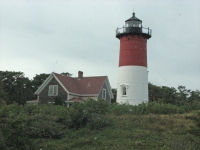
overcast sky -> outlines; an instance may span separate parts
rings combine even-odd
[[[56,73],[67,72],[72,73],[73,77],[77,77],[78,71],[83,71],[85,76],[100,76],[107,75],[112,88],[117,88],[118,61],[119,57],[119,41],[115,36],[115,31],[117,27],[122,27],[127,19],[131,18],[133,11],[133,7],[137,18],[142,19],[144,27],[150,27],[152,30],[152,37],[147,41],[148,60],[149,82],[159,86],[178,87],[178,85],[184,85],[187,89],[196,90],[200,90],[200,0],[156,0],[152,1],[146,0],[118,0],[101,1],[99,0],[42,0],[30,0],[26,1],[18,0],[0,0],[0,70],[5,71],[19,71],[24,72],[26,77],[33,78],[36,74],[56,72]]]

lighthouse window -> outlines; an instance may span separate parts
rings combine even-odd
[[[122,95],[125,96],[127,95],[127,87],[126,86],[122,86]]]
[[[133,23],[133,27],[139,27],[140,22],[138,21],[134,21]]]

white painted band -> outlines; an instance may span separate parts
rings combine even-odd
[[[127,102],[132,105],[137,105],[143,102],[149,101],[148,100],[148,72],[146,67],[138,66],[122,66],[118,68],[118,76],[117,95],[117,101],[118,103],[122,103]],[[125,97],[122,93],[122,86],[126,86],[127,88],[127,92]]]

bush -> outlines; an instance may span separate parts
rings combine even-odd
[[[11,147],[24,150],[33,149],[34,149],[35,145],[33,138],[55,138],[57,139],[62,137],[63,135],[63,129],[66,127],[62,124],[58,123],[55,122],[60,118],[58,117],[66,115],[67,109],[66,107],[60,106],[38,105],[26,105],[22,106],[22,105],[13,104],[11,105],[4,105],[0,107],[0,124],[1,128],[0,133],[0,149],[10,149]]]
[[[136,107],[133,106],[128,104],[124,104],[112,103],[110,106],[110,111],[116,115],[130,114],[134,114],[135,109],[132,109]]]
[[[102,128],[110,125],[110,120],[108,120],[108,119],[105,115],[93,114],[92,114],[88,120],[87,126],[88,124],[89,129],[93,130],[96,129],[101,129]]]
[[[105,116],[101,119],[94,118],[94,116],[102,116],[108,112],[109,108],[109,104],[103,100],[100,100],[96,101],[92,99],[89,99],[81,103],[75,103],[69,108],[66,120],[66,123],[69,128],[74,128],[76,129],[87,126],[87,125],[92,129],[98,129],[106,125],[108,125],[107,122],[102,121],[107,118]],[[96,125],[94,124],[97,123]],[[97,127],[94,127],[95,126]]]
[[[190,129],[190,133],[191,133],[197,136],[200,136],[200,109],[199,111],[195,111],[192,116],[186,116],[186,119],[190,119],[194,121],[196,125],[195,127],[192,127],[191,131]]]
[[[54,105],[64,105],[64,99],[63,101],[62,97],[58,96],[54,98],[54,103],[55,101]]]
[[[62,131],[65,126],[60,124],[56,123],[52,117],[46,117],[41,115],[37,115],[37,116],[32,117],[31,121],[30,119],[27,125],[28,126],[26,132],[27,135],[31,138],[54,138],[58,139],[62,137],[63,136],[63,132]]]
[[[179,107],[175,105],[171,104],[166,104],[159,102],[151,102],[153,103],[149,103],[149,113],[158,114],[171,114],[180,113],[179,111]]]

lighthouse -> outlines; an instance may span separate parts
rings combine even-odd
[[[152,34],[152,30],[148,28],[143,27],[142,24],[142,20],[138,19],[135,15],[135,13],[133,13],[131,18],[125,21],[125,26],[116,29],[116,36],[120,41],[119,62],[118,71],[117,94],[117,102],[120,103],[127,103],[131,105],[137,105],[143,102],[147,102],[148,100],[148,81],[147,58],[147,39],[151,38]]]

